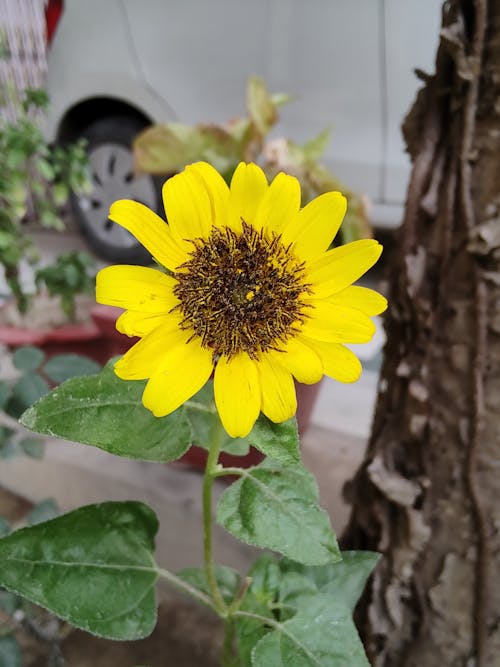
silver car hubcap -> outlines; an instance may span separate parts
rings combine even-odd
[[[128,231],[108,219],[109,208],[113,202],[119,199],[134,199],[146,205],[154,210],[157,203],[156,193],[151,176],[146,175],[136,176],[133,170],[132,152],[120,144],[106,143],[89,150],[89,161],[93,191],[78,198],[78,204],[86,224],[97,238],[106,244],[121,248],[128,249],[137,245],[137,241]]]

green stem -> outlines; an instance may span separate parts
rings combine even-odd
[[[223,599],[219,588],[215,576],[212,552],[212,489],[216,473],[217,463],[224,433],[222,425],[220,422],[213,426],[203,481],[203,509],[204,531],[204,557],[205,569],[208,585],[214,602],[215,608],[221,616],[225,616],[227,612],[227,607]]]
[[[275,620],[252,612],[248,612],[240,610],[236,610],[232,615],[233,618],[239,617],[242,618],[248,618],[260,621],[262,625],[266,625],[287,634],[283,628],[282,624]]]
[[[212,473],[214,477],[218,477],[231,475],[238,476],[243,476],[247,475],[247,471],[245,469],[237,467],[223,467],[219,465],[214,469],[213,473]]]
[[[239,659],[235,652],[235,625],[233,620],[231,617],[227,617],[224,622],[224,635],[222,651],[222,659],[221,663],[222,667],[237,667],[240,663]]]
[[[199,590],[189,584],[179,577],[165,569],[158,569],[158,575],[176,587],[191,595],[191,596],[215,610],[215,606],[211,598]]]

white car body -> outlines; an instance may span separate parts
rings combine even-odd
[[[67,0],[49,53],[48,86],[51,103],[48,131],[50,138],[75,137],[83,123],[122,104],[119,110],[129,108],[149,122],[179,121],[184,123],[221,122],[243,113],[246,78],[253,73],[262,77],[271,91],[291,93],[295,99],[283,109],[275,136],[285,136],[302,143],[329,126],[333,136],[323,160],[350,188],[367,195],[373,203],[373,223],[393,227],[400,222],[409,168],[399,127],[419,85],[413,68],[431,72],[439,33],[441,0],[252,0],[84,0]]]

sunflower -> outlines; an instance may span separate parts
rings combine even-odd
[[[138,201],[120,200],[112,205],[109,217],[133,234],[152,255],[160,268],[116,265],[105,268],[97,276],[97,301],[126,309],[115,324],[119,332],[141,338],[115,365],[116,375],[125,380],[148,380],[142,397],[143,405],[159,417],[169,414],[193,396],[213,376],[216,407],[226,432],[233,437],[244,437],[250,432],[261,411],[273,422],[284,422],[297,412],[294,379],[307,384],[317,383],[324,374],[348,384],[359,379],[362,364],[345,343],[367,343],[376,330],[370,317],[383,312],[388,302],[372,289],[351,285],[377,261],[382,249],[378,242],[367,238],[329,249],[346,211],[346,198],[338,192],[324,193],[302,208],[299,180],[280,172],[270,184],[257,164],[239,163],[229,186],[211,165],[199,161],[166,181],[162,189],[167,222]]]

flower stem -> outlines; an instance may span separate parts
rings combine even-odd
[[[209,447],[203,482],[203,512],[204,534],[204,556],[205,570],[207,581],[217,612],[222,616],[227,615],[227,606],[222,596],[215,576],[212,551],[212,491],[218,459],[224,433],[221,422],[214,424],[211,436],[211,441]]]
[[[221,663],[222,667],[239,667],[240,663],[239,659],[235,652],[235,626],[234,621],[229,615],[224,622],[224,635],[222,651],[222,661]]]
[[[158,575],[170,583],[177,588],[189,594],[199,601],[214,609],[214,605],[210,597],[204,594],[203,592],[192,586],[179,577],[167,570],[163,569],[158,569]]]

